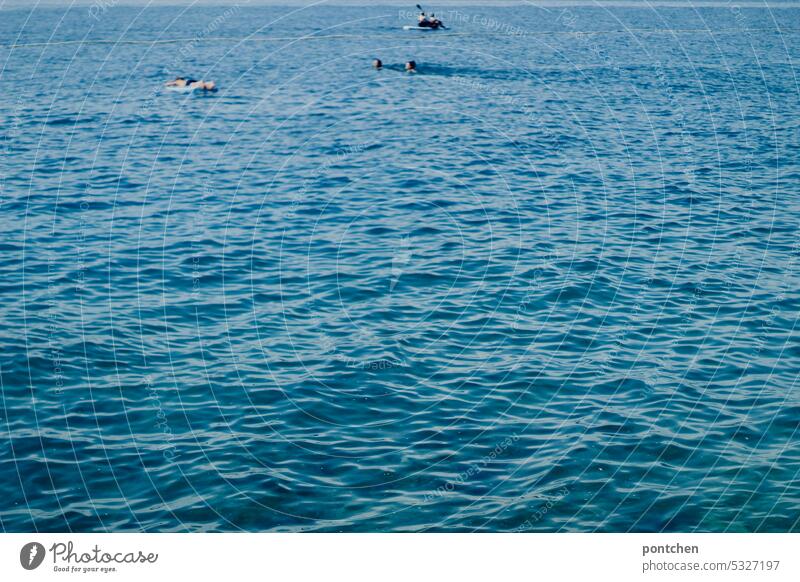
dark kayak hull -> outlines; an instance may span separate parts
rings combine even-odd
[[[420,26],[408,25],[403,27],[404,30],[411,30],[426,31],[439,30],[444,28],[441,26]]]

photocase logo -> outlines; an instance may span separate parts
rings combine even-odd
[[[20,562],[23,568],[27,570],[33,570],[40,566],[45,557],[45,549],[42,544],[35,542],[30,542],[23,546],[20,552]]]

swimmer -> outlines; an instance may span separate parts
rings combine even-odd
[[[199,81],[191,78],[177,77],[175,80],[166,82],[166,86],[171,87],[198,89],[206,91],[216,91],[216,86],[213,81],[205,82],[207,81]]]
[[[415,73],[416,71],[416,65],[415,61],[412,60],[405,63],[405,70],[410,73]]]
[[[380,70],[382,67],[382,62],[381,60],[376,58],[372,61],[372,65],[376,70]]]

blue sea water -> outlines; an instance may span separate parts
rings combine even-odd
[[[413,15],[406,7],[262,6],[127,7],[106,2],[64,9],[34,6],[0,10],[0,221],[0,397],[0,530],[27,531],[800,531],[800,335],[797,328],[800,299],[800,94],[795,63],[800,53],[800,9],[791,5],[712,5],[442,7],[449,32],[403,32]],[[163,82],[179,74],[216,81],[221,90],[207,95],[164,91]],[[409,58],[418,62],[417,75],[399,71]],[[378,56],[388,67],[378,72],[369,63]]]

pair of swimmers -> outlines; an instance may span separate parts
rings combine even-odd
[[[205,91],[216,91],[216,84],[212,81],[199,81],[194,79],[181,77],[177,77],[175,80],[166,82],[166,86],[171,87],[197,89]]]
[[[190,78],[178,77],[174,80],[166,82],[166,87],[186,88],[203,90],[204,91],[217,91],[216,84],[212,81],[200,81]],[[416,73],[416,65],[415,61],[411,60],[404,64],[405,71],[412,73]],[[380,59],[373,59],[373,67],[376,69],[380,69],[384,66]]]
[[[405,63],[404,68],[407,72],[412,73],[416,72],[416,62],[412,60]],[[375,69],[380,69],[384,66],[380,59],[374,59],[372,63]]]

